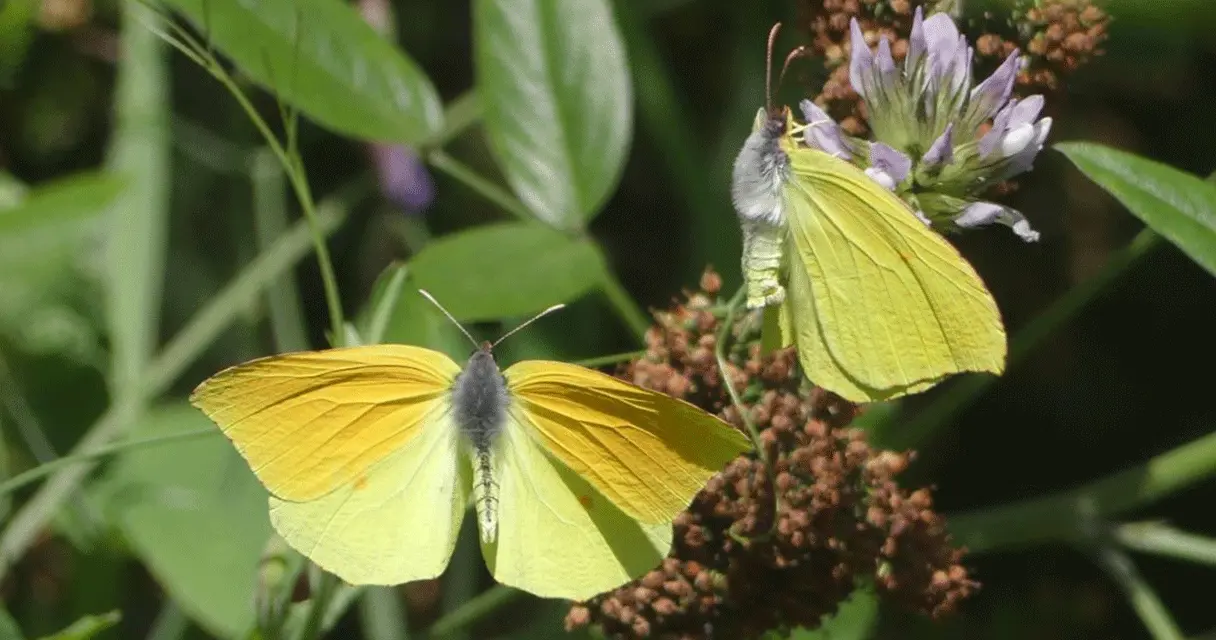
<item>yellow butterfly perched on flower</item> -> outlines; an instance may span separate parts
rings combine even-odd
[[[466,510],[474,503],[484,560],[497,581],[541,596],[582,600],[620,585],[655,567],[671,548],[672,522],[712,475],[750,446],[745,436],[719,419],[687,403],[573,364],[539,360],[521,361],[500,372],[488,342],[478,346],[463,369],[445,354],[416,346],[384,344],[275,355],[229,368],[201,383],[190,400],[219,425],[270,492],[270,523],[290,546],[348,583],[389,585],[440,576],[451,557]]]
[[[749,309],[765,307],[764,343],[768,349],[795,345],[803,371],[812,382],[855,403],[883,400],[927,389],[952,374],[967,371],[1002,372],[1006,354],[1006,340],[998,308],[976,272],[961,254],[875,177],[832,153],[834,143],[846,155],[839,139],[819,135],[816,106],[804,100],[808,124],[796,124],[788,108],[761,108],[733,168],[732,199],[742,226],[744,243],[742,262]],[[871,164],[878,166],[885,160],[880,144],[869,147]],[[772,43],[778,29],[774,27],[769,39],[770,65]]]

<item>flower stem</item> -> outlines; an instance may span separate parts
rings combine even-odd
[[[1094,550],[1093,555],[1095,560],[1122,589],[1129,602],[1151,635],[1156,640],[1184,640],[1184,635],[1159,597],[1146,582],[1129,557],[1122,551],[1111,545],[1104,545]]]
[[[715,347],[715,356],[722,379],[722,384],[726,389],[737,412],[746,429],[758,456],[768,466],[768,459],[766,451],[762,444],[759,433],[750,417],[750,412],[743,402],[735,388],[728,369],[728,362],[726,356],[726,342],[730,339],[736,313],[746,296],[746,286],[741,286],[731,299],[726,308],[726,312],[717,336]]]
[[[1031,499],[946,517],[955,541],[973,552],[988,552],[1060,541],[1093,539],[1093,524],[1167,496],[1216,473],[1216,431],[1199,439],[1152,458],[1136,466],[1088,483],[1077,488]]]
[[[475,89],[471,89],[448,103],[444,115],[444,127],[438,134],[420,144],[419,148],[428,149],[442,147],[457,137],[480,120],[483,112],[480,99]]]
[[[535,220],[535,216],[516,198],[503,188],[478,174],[470,168],[449,155],[441,149],[433,149],[426,154],[426,161],[437,170],[460,182],[486,199],[508,212],[523,220]]]

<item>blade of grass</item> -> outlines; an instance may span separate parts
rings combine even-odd
[[[119,61],[115,93],[115,128],[105,168],[128,179],[126,188],[111,208],[106,243],[107,276],[106,281],[106,306],[111,348],[111,387],[115,396],[134,397],[140,394],[141,373],[155,350],[158,340],[170,191],[169,76],[163,42],[140,24],[150,18],[151,10],[139,3],[128,2],[120,4],[122,24],[119,45],[123,53]]]
[[[1117,527],[1113,533],[1114,539],[1127,548],[1138,551],[1216,567],[1216,539],[1180,530],[1162,522],[1125,523]]]
[[[149,364],[140,382],[141,395],[120,400],[110,407],[78,442],[72,453],[89,452],[115,439],[141,414],[145,399],[154,397],[165,390],[263,290],[313,249],[312,228],[302,220],[249,265],[192,318]],[[68,467],[59,472],[18,511],[0,536],[0,579],[24,552],[68,496],[72,495],[95,465],[86,462]],[[326,236],[336,228],[345,216],[345,209],[337,204],[321,203],[317,217],[321,232]]]

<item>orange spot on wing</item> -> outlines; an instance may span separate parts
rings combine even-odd
[[[366,476],[359,476],[354,482],[352,487],[356,490],[360,490],[366,487],[368,481]]]
[[[590,510],[592,508],[593,504],[591,497],[584,495],[578,496],[578,500],[582,506],[586,509]]]

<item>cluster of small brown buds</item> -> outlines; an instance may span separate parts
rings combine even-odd
[[[629,584],[572,608],[565,623],[569,629],[592,625],[612,638],[755,638],[773,629],[815,628],[851,596],[859,579],[871,581],[880,595],[891,602],[934,616],[949,612],[977,586],[960,563],[963,552],[952,546],[927,490],[906,491],[895,480],[909,464],[910,454],[872,449],[860,430],[847,428],[859,409],[826,391],[806,387],[790,349],[761,357],[757,331],[743,318],[734,326],[727,373],[744,398],[744,409],[760,434],[765,456],[743,455],[714,477],[675,523],[675,541],[669,557],[658,567]],[[623,379],[685,399],[741,427],[742,422],[726,391],[714,355],[722,308],[718,295],[722,279],[708,270],[698,291],[687,293],[683,302],[656,314],[658,324],[649,331],[647,354],[617,371]]]

